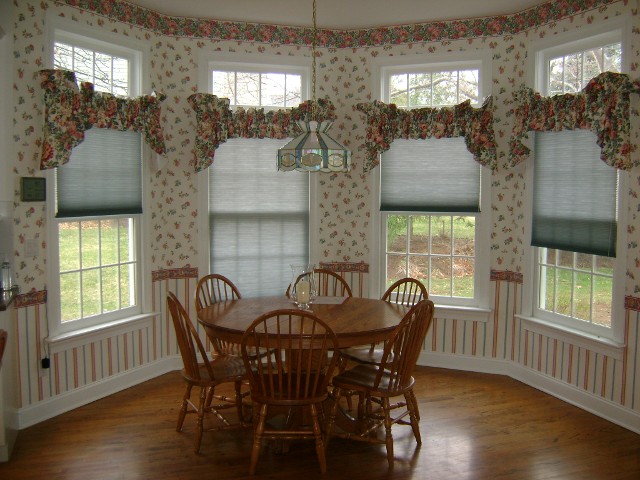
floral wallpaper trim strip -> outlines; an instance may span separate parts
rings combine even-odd
[[[63,70],[40,70],[41,85],[44,90],[44,137],[40,166],[42,170],[61,166],[68,162],[73,148],[84,140],[85,131],[93,127],[106,128],[124,131],[128,130],[142,133],[144,139],[155,152],[161,155],[165,155],[165,146],[163,132],[160,121],[161,103],[166,97],[162,94],[141,96],[135,99],[122,98],[106,93],[94,92],[92,83],[85,82],[78,88],[74,72]]]
[[[490,281],[503,281],[521,284],[523,283],[523,274],[519,272],[509,271],[501,271],[492,269],[490,273]]]
[[[601,159],[610,166],[627,171],[640,163],[631,159],[631,153],[635,148],[630,137],[630,94],[640,92],[640,83],[631,81],[626,74],[604,72],[591,80],[580,93],[557,95],[550,97],[544,97],[530,88],[523,85],[514,95],[516,107],[514,111],[515,117],[513,129],[509,145],[509,162],[511,166],[517,165],[529,156],[531,150],[524,143],[528,138],[528,131],[560,131],[566,129],[591,129],[597,136],[597,143],[601,148]]]
[[[334,272],[343,273],[348,272],[369,273],[369,264],[364,262],[320,262],[318,267],[330,270]]]
[[[356,109],[366,114],[366,129],[364,171],[369,171],[379,165],[379,155],[389,149],[394,139],[412,139],[464,137],[467,148],[477,162],[493,170],[497,168],[496,143],[493,127],[493,116],[492,97],[489,97],[481,108],[472,108],[469,100],[452,107],[404,109],[398,107],[394,104],[386,104],[377,100],[371,103],[361,103],[356,105]]]
[[[317,46],[327,48],[353,48],[370,46],[393,45],[461,39],[513,35],[542,25],[596,9],[600,9],[622,0],[553,0],[517,13],[488,17],[454,20],[353,30],[318,29]],[[225,21],[169,16],[119,0],[102,1],[96,0],[54,0],[59,4],[84,10],[171,37],[204,38],[218,40],[243,41],[286,45],[309,46],[312,42],[313,33],[311,28]]]
[[[198,278],[198,268],[194,267],[181,267],[183,268],[166,269],[162,269],[152,272],[152,282],[162,281],[172,279]]]
[[[196,113],[195,166],[196,172],[206,169],[212,164],[216,149],[229,138],[269,138],[282,139],[298,135],[300,131],[295,121],[302,120],[309,120],[314,119],[318,121],[336,119],[335,108],[328,98],[317,99],[315,109],[312,109],[312,101],[307,101],[294,108],[274,110],[265,112],[262,108],[254,108],[244,109],[240,106],[234,112],[229,108],[230,101],[226,98],[219,98],[215,95],[204,93],[197,93],[188,97],[189,103]]]
[[[13,304],[14,308],[22,308],[42,304],[46,304],[47,300],[47,290],[43,290],[37,291],[36,290],[20,294],[16,296]]]

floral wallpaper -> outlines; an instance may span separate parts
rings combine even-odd
[[[508,153],[515,108],[513,93],[526,83],[530,42],[619,16],[633,16],[637,28],[636,8],[625,0],[609,1],[551,1],[516,15],[347,32],[321,31],[318,52],[318,98],[329,97],[335,106],[336,120],[331,130],[336,139],[352,151],[352,171],[347,174],[318,174],[318,231],[314,234],[320,246],[320,262],[370,262],[371,211],[373,207],[371,174],[365,172],[366,117],[355,105],[374,101],[371,83],[379,60],[406,58],[409,64],[456,54],[491,53],[492,109],[496,151],[495,169],[492,173],[491,267],[495,270],[522,273],[525,183],[523,165],[511,166]],[[43,97],[38,71],[46,66],[45,15],[64,18],[89,28],[116,34],[149,48],[149,88],[165,93],[160,121],[163,125],[166,154],[145,185],[150,193],[149,245],[152,270],[192,267],[199,265],[198,226],[207,214],[197,209],[198,178],[206,172],[195,173],[193,164],[196,150],[197,115],[187,100],[191,95],[206,93],[197,81],[200,56],[205,53],[244,56],[283,57],[292,56],[310,58],[310,32],[304,28],[249,25],[164,17],[119,1],[75,0],[16,0],[14,103],[15,176],[37,175],[42,142]],[[46,282],[46,206],[16,202],[14,263],[17,280],[24,291],[44,289]],[[630,182],[628,292],[640,292],[640,258],[637,254],[638,234],[635,224],[640,184],[637,168],[632,170]],[[36,239],[41,249],[37,257],[25,257],[24,242]],[[634,49],[629,56],[633,79],[639,63],[638,42],[634,40]],[[637,105],[632,104],[632,112],[637,113]]]

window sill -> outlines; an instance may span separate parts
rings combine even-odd
[[[475,321],[484,323],[488,322],[492,311],[491,309],[478,307],[457,306],[449,305],[436,305],[435,306],[434,318],[441,319],[459,320],[468,321]]]
[[[625,346],[624,344],[611,339],[564,326],[555,324],[548,321],[532,317],[517,315],[523,322],[523,328],[533,333],[539,334],[563,341],[574,345],[612,358],[617,360],[621,360]]]
[[[69,349],[85,345],[91,342],[96,342],[101,340],[130,332],[136,330],[147,328],[151,326],[152,319],[158,314],[154,312],[137,315],[123,319],[69,332],[61,333],[47,338],[46,341],[49,346],[50,354]]]

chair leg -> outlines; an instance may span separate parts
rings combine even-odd
[[[413,390],[409,392],[405,393],[405,397],[407,404],[407,408],[409,412],[410,420],[414,436],[418,445],[422,444],[420,431],[419,428],[419,414],[417,413],[415,397],[413,394]]]
[[[322,474],[326,473],[326,464],[325,447],[323,442],[321,428],[318,419],[318,412],[315,404],[310,404],[310,410],[312,423],[315,440],[316,449],[318,460],[320,464],[320,469]]]
[[[389,468],[393,468],[394,464],[393,438],[391,428],[392,430],[392,421],[390,404],[388,396],[387,397],[382,398],[382,406],[384,414],[385,436],[385,441]]]
[[[235,400],[238,417],[240,424],[244,424],[243,406],[242,399],[242,395],[241,391],[242,381],[237,380],[234,382],[235,386]]]
[[[410,390],[409,395],[414,408],[415,413],[417,420],[420,420],[420,416],[418,403],[415,395],[413,391],[414,390]],[[409,399],[407,399],[407,402],[409,402]]]
[[[187,384],[186,390],[183,396],[183,399],[179,414],[176,431],[180,432],[182,428],[189,404],[188,401],[190,397],[192,386],[191,384]]]
[[[264,432],[267,413],[267,404],[260,404],[259,416],[258,421],[255,427],[254,434],[252,450],[251,454],[250,467],[249,474],[254,476],[261,447],[262,437]]]
[[[341,391],[340,387],[334,387],[331,396],[333,403],[330,410],[328,420],[325,426],[325,437],[324,442],[325,452],[328,447],[336,416],[338,410]]]
[[[202,387],[200,390],[199,400],[199,404],[197,413],[196,432],[194,442],[194,452],[199,453],[204,427],[204,415],[206,407],[206,403],[208,395],[208,389]]]

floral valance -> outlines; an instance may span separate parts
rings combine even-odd
[[[84,140],[84,132],[93,127],[141,132],[147,144],[156,152],[162,156],[165,152],[164,138],[160,120],[161,103],[165,98],[164,94],[147,95],[132,99],[117,97],[109,93],[95,92],[91,83],[84,81],[78,89],[74,72],[63,70],[41,70],[41,84],[44,90],[44,137],[40,169],[47,169],[57,167],[68,162],[72,149]]]
[[[367,127],[365,145],[365,156],[364,171],[369,171],[379,164],[379,154],[389,149],[394,139],[450,138],[463,136],[469,151],[477,162],[492,169],[496,169],[496,145],[493,127],[492,97],[489,97],[481,108],[473,108],[469,100],[452,107],[435,108],[402,109],[393,104],[386,104],[379,101],[357,104],[356,108],[367,116]]]
[[[590,129],[597,135],[597,143],[601,148],[601,159],[609,165],[619,169],[628,170],[639,163],[630,158],[633,147],[630,137],[630,93],[640,93],[640,84],[630,81],[627,75],[609,72],[605,72],[592,79],[580,93],[558,95],[551,97],[544,97],[523,85],[514,95],[516,105],[514,125],[510,141],[509,161],[512,166],[518,164],[529,156],[530,150],[524,143],[528,136],[528,131],[558,131],[566,129]]]
[[[296,121],[301,120],[309,120],[313,117],[316,121],[329,120],[333,121],[336,117],[335,108],[329,99],[317,99],[314,109],[311,101],[307,101],[291,109],[282,109],[265,112],[262,108],[254,108],[244,109],[240,107],[233,112],[229,106],[229,98],[219,98],[213,94],[199,93],[191,95],[188,99],[190,104],[196,113],[197,128],[195,144],[195,170],[200,171],[209,167],[213,162],[215,151],[221,143],[225,142],[229,138],[268,138],[281,139],[289,137],[294,137],[300,134]]]

